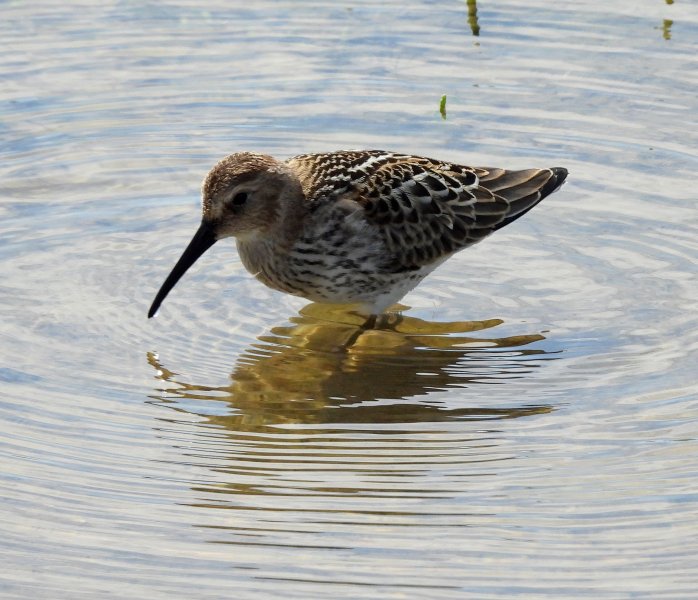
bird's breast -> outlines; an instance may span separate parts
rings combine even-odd
[[[389,263],[383,239],[375,227],[365,222],[358,213],[341,206],[332,211],[319,211],[307,220],[293,243],[284,246],[273,236],[257,239],[238,240],[238,250],[244,266],[257,278],[271,288],[321,302],[362,302],[366,298],[370,298],[385,285],[386,270],[385,265]]]

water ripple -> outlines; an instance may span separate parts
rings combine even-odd
[[[698,19],[687,2],[635,5],[518,3],[435,5],[429,2],[336,4],[262,1],[251,5],[127,5],[10,3],[3,10],[0,100],[1,232],[0,328],[3,590],[8,597],[93,598],[115,593],[136,597],[241,597],[432,598],[691,597],[696,589],[696,403],[695,358],[698,351],[695,70]],[[245,272],[231,244],[219,244],[183,279],[155,320],[145,318],[151,299],[198,224],[198,182],[214,160],[237,149],[255,149],[281,156],[344,147],[379,147],[483,164],[522,167],[562,164],[570,169],[569,183],[528,217],[448,262],[405,299],[407,306],[379,330],[365,332],[349,309],[325,309],[266,289]],[[448,96],[446,120],[437,111],[441,95]]]

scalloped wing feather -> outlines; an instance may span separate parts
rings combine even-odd
[[[522,215],[557,188],[566,174],[549,169],[534,169],[515,171],[500,169],[472,168],[429,160],[406,157],[399,162],[382,165],[359,188],[360,202],[364,207],[367,219],[381,227],[395,269],[415,269],[445,258],[457,251],[475,243]]]
[[[298,174],[311,210],[329,200],[351,199],[363,208],[366,219],[379,227],[387,248],[386,264],[390,270],[412,270],[442,260],[457,251],[475,243],[524,214],[562,184],[568,172],[560,168],[547,169],[509,170],[494,168],[469,167],[423,157],[371,150],[302,155],[288,160]]]

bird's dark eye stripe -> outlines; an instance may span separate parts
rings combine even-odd
[[[245,192],[238,192],[232,199],[232,203],[235,205],[240,206],[246,203],[248,198],[248,194]]]

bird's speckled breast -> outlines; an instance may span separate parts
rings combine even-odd
[[[427,274],[417,271],[409,274],[392,272],[389,267],[391,258],[375,225],[367,222],[361,209],[352,200],[346,199],[318,206],[306,220],[295,241],[288,248],[274,242],[274,236],[256,240],[238,241],[238,249],[243,263],[248,270],[269,287],[320,302],[341,303],[359,303],[372,306],[396,285],[411,289]],[[391,297],[379,304],[392,304]]]

